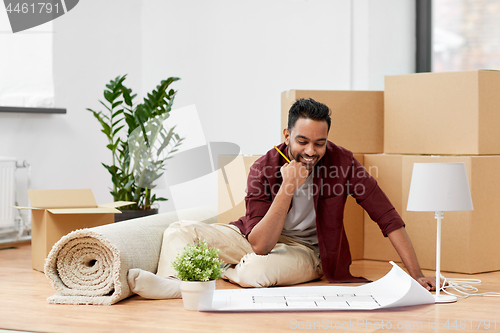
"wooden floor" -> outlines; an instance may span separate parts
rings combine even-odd
[[[428,305],[400,308],[391,310],[357,311],[241,313],[207,313],[183,310],[182,300],[146,300],[136,295],[111,306],[100,306],[50,305],[45,299],[55,293],[44,274],[31,270],[30,244],[24,244],[16,247],[0,250],[0,329],[36,332],[199,332],[272,332],[309,331],[315,328],[319,330],[369,332],[393,330],[400,332],[421,332],[425,331],[442,332],[500,331],[500,297],[470,297],[451,304]],[[378,279],[387,273],[391,267],[389,263],[370,261],[355,261],[352,266],[352,273],[374,280]],[[500,291],[500,271],[470,276],[447,273],[447,277],[470,277],[482,279],[483,283],[479,287],[481,292]],[[222,281],[218,281],[217,289],[237,287]],[[310,285],[327,284],[324,280],[310,283]]]

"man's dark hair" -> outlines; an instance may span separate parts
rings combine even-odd
[[[331,125],[330,109],[325,105],[310,98],[308,99],[298,99],[292,106],[289,111],[288,120],[288,132],[292,129],[299,118],[309,118],[313,120],[326,121],[328,125],[328,132]]]

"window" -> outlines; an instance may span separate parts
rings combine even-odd
[[[30,29],[22,32],[12,33],[9,20],[6,11],[0,11],[0,66],[1,79],[0,84],[0,111],[45,112],[65,113],[65,109],[54,109],[54,96],[52,44],[53,31],[51,22]]]
[[[428,60],[427,68],[417,66],[417,72],[431,71],[436,72],[487,69],[500,69],[500,8],[500,1],[496,0],[431,0],[417,1],[417,63],[424,64]],[[432,30],[432,42],[427,41],[424,35]],[[426,49],[429,45],[433,46],[427,51]],[[433,20],[428,20],[430,15]],[[419,34],[424,37],[419,39]]]

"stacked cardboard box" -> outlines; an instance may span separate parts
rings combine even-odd
[[[384,143],[384,154],[364,156],[364,165],[379,182],[405,221],[407,230],[415,249],[422,268],[435,269],[436,221],[433,213],[410,212],[406,210],[413,163],[464,162],[467,169],[474,210],[462,212],[446,212],[443,218],[441,268],[445,271],[472,273],[500,270],[500,258],[495,255],[500,249],[500,227],[498,222],[500,195],[498,189],[500,185],[500,134],[498,130],[500,122],[500,71],[476,71],[441,73],[429,73],[389,76],[385,80]],[[365,214],[365,230],[364,259],[399,260],[398,256],[387,239],[383,239],[377,232],[369,217]]]
[[[500,93],[500,71],[482,71],[453,72],[447,73],[425,73],[405,75],[386,76],[385,84],[384,152],[393,154],[474,155],[485,155],[500,154],[500,132],[498,128],[500,121]]]

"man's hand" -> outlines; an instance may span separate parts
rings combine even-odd
[[[388,236],[394,247],[397,251],[410,275],[425,288],[430,291],[436,290],[436,277],[425,277],[422,272],[415,253],[414,249],[404,227],[400,228],[395,230],[388,234]]]
[[[305,181],[308,177],[309,173],[305,166],[301,163],[296,161],[295,159],[290,162],[283,165],[280,170],[283,178],[282,187],[287,195],[293,195],[296,189],[300,187]]]
[[[436,289],[436,278],[434,277],[427,277],[421,276],[423,277],[416,278],[416,281],[420,283],[423,287],[430,291],[435,291]]]

